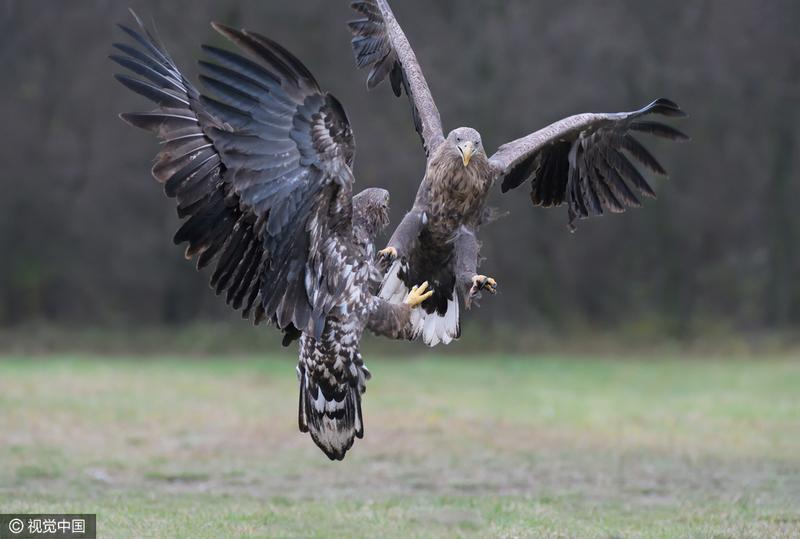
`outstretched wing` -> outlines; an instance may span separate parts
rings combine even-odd
[[[444,140],[444,136],[440,116],[420,66],[408,40],[397,21],[386,0],[357,0],[350,3],[353,9],[365,16],[365,18],[352,21],[348,24],[353,34],[352,45],[358,68],[370,67],[367,83],[368,88],[373,89],[389,75],[392,88],[396,96],[401,97],[403,89],[410,99],[415,127],[420,136],[427,155]]]
[[[680,117],[686,116],[677,104],[662,98],[637,111],[622,113],[595,114],[591,113],[568,117],[525,137],[503,145],[489,160],[502,182],[502,192],[516,188],[527,180],[531,179],[531,198],[534,205],[546,207],[559,206],[567,202],[570,228],[574,230],[576,219],[602,214],[606,211],[616,213],[642,205],[636,193],[655,198],[655,192],[628,158],[630,156],[656,174],[667,175],[665,171],[651,153],[634,138],[634,132],[641,132],[676,141],[688,140],[687,136],[671,126],[643,118],[649,115]]]
[[[215,264],[211,284],[218,294],[225,292],[229,304],[257,322],[267,318],[282,328],[321,331],[325,314],[333,302],[329,299],[343,288],[335,277],[324,281],[314,274],[317,263],[311,249],[312,236],[323,237],[350,232],[353,142],[350,126],[340,104],[331,95],[323,93],[307,69],[285,49],[261,35],[214,25],[215,29],[250,55],[253,60],[219,48],[203,47],[214,62],[201,62],[201,78],[214,97],[203,96],[184,78],[164,48],[138,19],[139,31],[120,25],[138,46],[114,44],[119,53],[110,57],[138,77],[120,74],[115,77],[127,87],[159,105],[154,111],[120,115],[127,123],[154,132],[164,142],[152,171],[169,197],[176,199],[179,217],[187,219],[174,236],[175,244],[187,243],[186,258],[197,256],[198,269]]]

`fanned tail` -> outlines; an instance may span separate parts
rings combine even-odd
[[[308,432],[315,443],[331,460],[343,460],[347,451],[351,448],[356,438],[363,438],[364,432],[361,405],[361,394],[365,387],[362,382],[338,384],[333,380],[328,384],[328,378],[318,383],[311,379],[304,367],[298,366],[298,373],[300,380],[299,411],[299,428],[301,432]],[[367,377],[369,372],[363,369]]]
[[[440,343],[447,344],[460,337],[459,307],[457,291],[454,287],[451,298],[446,301],[446,309],[443,313],[438,310],[427,312],[424,306],[413,310],[411,316],[412,338],[422,337],[423,342],[432,347]],[[406,264],[400,260],[396,260],[388,270],[382,284],[379,295],[383,299],[394,304],[401,304],[409,293],[409,289],[400,275],[408,271]]]

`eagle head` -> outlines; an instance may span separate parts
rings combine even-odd
[[[353,197],[353,226],[360,228],[369,235],[371,240],[389,224],[389,192],[384,189],[378,188],[368,188],[363,190]]]
[[[450,132],[447,138],[447,142],[453,156],[458,156],[461,160],[464,167],[467,167],[473,159],[479,159],[483,160],[487,159],[483,148],[481,136],[475,129],[467,127],[460,127]]]

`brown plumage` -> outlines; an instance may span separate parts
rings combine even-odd
[[[239,47],[243,55],[209,46],[204,48],[212,61],[201,61],[201,78],[208,93],[202,95],[181,73],[164,48],[137,18],[138,30],[120,26],[137,45],[117,44],[113,60],[136,76],[117,74],[120,83],[157,104],[155,110],[121,115],[131,125],[151,131],[164,141],[152,173],[177,203],[179,216],[186,219],[173,240],[188,244],[185,255],[198,258],[198,268],[214,267],[211,284],[218,294],[225,292],[229,304],[257,322],[266,320],[285,331],[288,341],[300,337],[298,426],[332,459],[342,460],[356,438],[365,435],[360,402],[369,375],[360,353],[360,340],[365,329],[394,338],[403,337],[409,326],[412,308],[427,297],[423,286],[412,292],[403,304],[391,304],[373,294],[380,276],[375,267],[374,237],[388,222],[389,193],[382,189],[368,189],[352,197],[354,142],[350,125],[338,100],[322,90],[302,63],[278,44],[254,32],[213,25],[218,32]]]
[[[370,90],[388,77],[398,98],[404,91],[409,96],[415,128],[420,135],[427,158],[426,172],[413,207],[395,231],[383,254],[392,261],[381,290],[381,297],[393,302],[399,302],[412,283],[428,279],[436,292],[413,321],[414,333],[430,345],[449,342],[459,335],[458,298],[468,307],[482,289],[495,292],[495,280],[477,274],[479,246],[476,235],[488,212],[485,204],[492,185],[500,179],[503,193],[529,180],[533,205],[547,207],[567,204],[570,229],[574,230],[576,220],[641,205],[639,195],[654,197],[655,193],[630,158],[659,175],[666,175],[664,168],[632,135],[639,131],[672,140],[685,140],[689,137],[667,125],[643,118],[648,115],[685,116],[677,104],[662,98],[637,111],[621,113],[590,113],[568,117],[531,134],[501,146],[491,157],[485,153],[479,133],[472,128],[458,128],[445,137],[440,116],[414,53],[386,0],[355,0],[350,6],[365,17],[349,23],[353,36],[352,43],[358,67],[370,69],[367,81]]]

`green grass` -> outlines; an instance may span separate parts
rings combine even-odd
[[[47,359],[19,357],[0,360],[0,512],[95,512],[101,537],[601,537],[727,538],[800,537],[800,360],[774,358],[725,360],[653,359],[466,358],[368,359],[374,376],[364,400],[366,434],[342,463],[331,463],[296,427],[297,390],[292,358],[212,359],[153,358],[148,360],[64,357]]]

